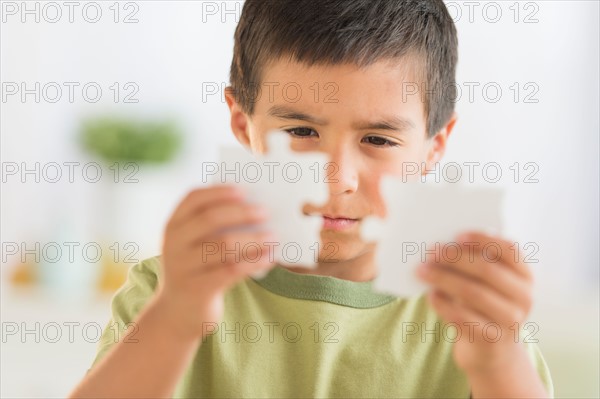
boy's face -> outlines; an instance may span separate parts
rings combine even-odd
[[[442,157],[448,136],[455,122],[455,115],[435,137],[427,139],[424,106],[420,94],[406,95],[404,87],[423,87],[411,77],[410,64],[378,62],[361,69],[351,65],[319,66],[308,67],[291,61],[279,61],[264,68],[260,94],[254,104],[254,113],[251,117],[244,113],[227,89],[226,97],[231,113],[232,130],[240,142],[257,153],[264,153],[266,145],[266,133],[274,129],[287,130],[292,138],[292,150],[325,152],[336,166],[336,170],[329,168],[330,177],[338,182],[329,183],[329,200],[324,207],[304,207],[305,213],[325,215],[321,236],[323,246],[332,241],[338,250],[320,254],[330,261],[351,261],[372,252],[373,245],[360,240],[360,221],[368,215],[384,216],[385,208],[379,190],[380,178],[386,174],[402,175],[404,162],[417,164],[423,173]]]

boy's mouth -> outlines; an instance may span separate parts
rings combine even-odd
[[[322,215],[323,221],[322,228],[332,230],[344,230],[349,229],[355,226],[360,220],[360,219],[347,218],[342,216]]]
[[[319,217],[322,219],[322,230],[331,231],[348,231],[359,226],[362,220],[361,217],[350,216],[333,210],[317,209],[310,209],[313,207],[307,204],[303,210],[303,215]]]

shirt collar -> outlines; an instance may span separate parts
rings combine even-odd
[[[293,272],[279,265],[275,265],[263,278],[250,278],[262,287],[276,294],[290,298],[309,300],[323,301],[347,307],[362,308],[372,308],[384,305],[397,299],[397,297],[380,293],[373,289],[373,280],[361,282],[357,282],[334,277]]]

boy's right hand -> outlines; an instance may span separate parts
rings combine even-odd
[[[274,242],[273,236],[268,232],[233,230],[240,227],[260,224],[266,220],[265,209],[257,205],[251,205],[244,200],[244,194],[238,189],[231,186],[214,186],[207,188],[197,189],[189,193],[177,207],[167,224],[164,236],[162,252],[162,272],[155,300],[161,319],[167,323],[177,338],[188,339],[197,339],[201,337],[206,323],[219,321],[223,311],[223,297],[227,289],[254,272],[273,267],[266,242]]]

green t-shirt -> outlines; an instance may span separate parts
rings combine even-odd
[[[407,299],[380,294],[372,289],[372,282],[356,282],[325,276],[295,273],[276,265],[261,279],[247,278],[225,294],[223,319],[218,323],[206,323],[205,328],[209,332],[175,390],[175,397],[213,397],[217,398],[250,397],[341,397],[345,398],[360,397],[452,397],[469,398],[470,390],[466,376],[453,360],[452,343],[456,338],[457,329],[446,324],[428,304],[424,295]],[[102,334],[94,364],[116,343],[115,325],[123,332],[126,324],[133,321],[153,293],[160,275],[160,257],[153,257],[134,265],[129,271],[126,283],[115,293],[112,302],[112,317]],[[526,343],[528,352],[548,391],[553,397],[553,386],[548,368],[536,344]],[[464,336],[469,332],[466,325],[461,331]]]

